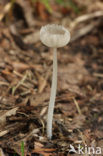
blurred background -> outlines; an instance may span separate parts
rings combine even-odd
[[[26,0],[0,0],[0,151],[2,156],[24,156],[23,151],[25,151],[25,155],[52,156],[67,156],[73,155],[78,156],[74,153],[69,153],[69,145],[72,144],[77,149],[79,143],[83,148],[86,144],[89,147],[103,147],[103,0]],[[41,26],[53,23],[64,25],[71,33],[71,39],[69,44],[62,48],[58,49],[58,85],[54,115],[53,126],[53,139],[48,141],[46,134],[46,118],[48,105],[50,96],[52,72],[52,49],[49,48],[43,45],[40,41],[39,33]]]

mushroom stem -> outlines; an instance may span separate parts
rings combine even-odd
[[[47,120],[47,136],[50,140],[52,136],[52,125],[53,117],[54,107],[56,94],[57,84],[57,48],[53,48],[53,72],[52,81],[51,92],[49,105],[48,109]]]

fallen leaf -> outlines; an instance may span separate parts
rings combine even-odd
[[[36,2],[35,6],[36,12],[41,18],[43,20],[47,20],[48,18],[49,17],[44,4],[40,2]]]
[[[37,72],[35,72],[36,75],[38,79],[38,93],[42,93],[47,84],[47,80],[42,77],[44,76],[42,76]]]
[[[6,120],[7,115],[8,116],[15,115],[17,110],[18,110],[18,107],[16,107],[14,108],[3,113],[4,114],[0,116],[0,122],[1,124],[5,124]]]
[[[53,155],[53,151],[54,153],[55,151],[56,150],[51,148],[49,149],[48,147],[48,149],[44,147],[43,146],[41,143],[35,142],[35,144],[34,148],[36,148],[31,152],[34,154],[43,154],[44,156],[48,156],[52,155],[55,156],[55,153]]]
[[[21,73],[22,72],[30,68],[30,66],[24,63],[20,62],[12,62],[12,65],[14,69],[15,70]]]

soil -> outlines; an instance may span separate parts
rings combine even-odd
[[[95,150],[94,154],[103,156],[103,13],[101,16],[89,18],[92,12],[102,11],[103,1],[94,1],[97,6],[96,10],[93,4],[88,8],[90,5],[90,1],[83,5],[79,2],[73,1],[79,10],[79,13],[75,12],[71,6],[66,8],[56,3],[51,4],[54,13],[50,13],[42,2],[34,3],[29,0],[26,2],[15,0],[11,8],[5,14],[5,7],[12,2],[5,1],[0,4],[1,11],[0,28],[0,155],[3,156],[55,156],[86,155],[85,150],[92,146]],[[49,23],[54,23],[63,24],[68,29],[70,29],[71,35],[71,41],[67,46],[58,49],[58,83],[54,114],[53,119],[53,135],[51,140],[48,139],[46,133],[46,121],[48,105],[50,96],[52,72],[52,58],[53,54],[51,49],[42,44],[39,38],[40,27]],[[71,23],[84,14],[88,15],[88,20],[76,24],[72,30]],[[85,29],[90,23],[93,27],[87,31]],[[78,153],[79,144],[84,153]],[[101,153],[96,153],[97,147],[100,147]],[[75,148],[76,152],[69,151],[73,147]],[[81,36],[80,30],[84,30]],[[30,9],[30,13],[26,11]]]

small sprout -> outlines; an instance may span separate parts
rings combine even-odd
[[[50,140],[52,136],[52,122],[53,118],[54,106],[56,96],[57,82],[57,48],[62,47],[66,45],[67,45],[70,40],[70,34],[68,30],[62,26],[61,25],[53,24],[48,24],[48,25],[41,27],[40,34],[40,39],[43,44],[49,47],[53,48],[53,74],[52,81],[51,92],[49,105],[48,109],[47,120],[47,136]]]

